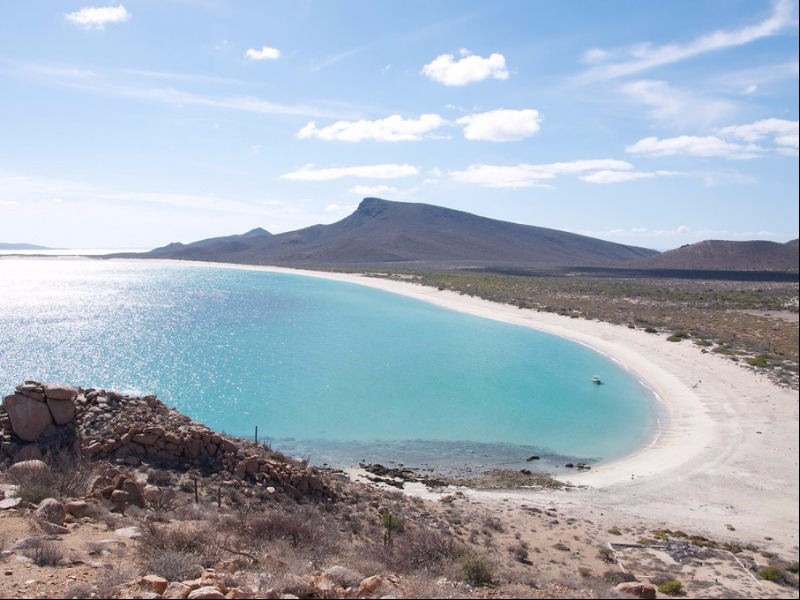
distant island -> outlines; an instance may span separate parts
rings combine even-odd
[[[33,244],[23,243],[0,243],[0,250],[52,250],[52,248]]]

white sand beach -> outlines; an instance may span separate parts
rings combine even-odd
[[[567,491],[468,492],[475,501],[523,502],[531,505],[558,506],[561,510],[608,520],[683,530],[725,541],[759,541],[788,556],[798,557],[798,393],[778,387],[763,376],[718,355],[703,352],[695,344],[667,342],[665,336],[594,321],[520,309],[409,282],[346,274],[271,269],[356,283],[408,296],[450,309],[545,331],[588,345],[626,366],[659,396],[669,414],[652,444],[626,457],[565,478],[578,487]]]

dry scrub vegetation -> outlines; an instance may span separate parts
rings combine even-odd
[[[423,500],[393,489],[349,481],[339,472],[317,470],[334,488],[334,497],[293,499],[257,484],[218,481],[193,471],[166,470],[147,465],[115,468],[146,486],[147,507],[117,506],[91,493],[91,481],[109,468],[108,462],[69,462],[59,455],[60,476],[35,475],[15,481],[0,471],[0,480],[8,498],[25,496],[31,489],[64,502],[75,496],[87,503],[84,516],[67,518],[66,531],[54,536],[42,530],[31,503],[0,511],[1,596],[11,598],[105,598],[158,597],[148,585],[159,578],[175,583],[202,577],[235,592],[228,597],[283,597],[520,598],[600,598],[629,597],[612,589],[619,582],[638,580],[688,597],[797,597],[797,563],[789,563],[757,547],[726,544],[676,530],[649,530],[642,526],[606,526],[598,514],[570,514],[552,506],[538,507],[535,497],[525,504],[483,503],[450,486],[435,500]],[[58,483],[71,474],[80,476],[69,490],[59,489]]]

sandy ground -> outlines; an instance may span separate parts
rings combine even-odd
[[[303,272],[299,273],[360,284],[416,298],[446,308],[545,331],[590,346],[627,367],[658,395],[666,410],[657,440],[626,457],[565,478],[580,488],[564,492],[467,492],[477,501],[523,502],[541,506],[557,505],[561,510],[607,518],[611,521],[690,530],[719,540],[758,543],[785,557],[798,558],[798,393],[774,385],[765,377],[720,356],[705,352],[689,342],[671,343],[663,336],[600,322],[525,310],[412,283],[357,275]]]

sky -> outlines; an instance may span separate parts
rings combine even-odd
[[[364,197],[439,205],[495,219],[568,231],[621,243],[663,250],[707,239],[787,241],[798,237],[798,0],[673,0],[669,2],[544,0],[458,0],[385,2],[376,0],[125,0],[121,2],[27,0],[0,4],[0,241],[72,248],[148,248],[265,228],[273,234],[338,221],[352,213]]]

